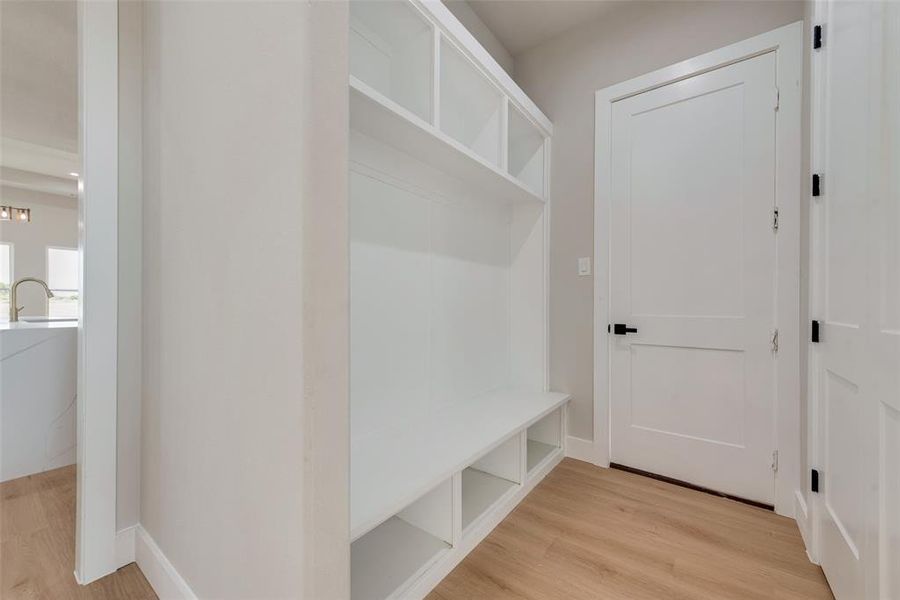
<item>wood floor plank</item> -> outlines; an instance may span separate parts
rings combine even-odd
[[[474,550],[438,586],[427,600],[527,599],[532,600],[603,600],[711,599],[719,600],[826,599],[833,598],[820,569],[808,561],[795,522],[766,510],[623,471],[604,469],[567,458]]]
[[[74,465],[0,484],[0,598],[6,600],[156,600],[156,595],[136,565],[131,564],[106,577],[86,586],[79,586],[74,578],[75,542],[75,513],[76,473]]]

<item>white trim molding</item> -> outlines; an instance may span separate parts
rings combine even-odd
[[[613,102],[769,52],[775,52],[777,85],[780,95],[776,121],[776,204],[779,210],[779,230],[776,238],[777,280],[776,316],[779,333],[779,349],[776,366],[776,398],[773,419],[779,462],[775,483],[775,509],[778,514],[794,517],[795,491],[801,488],[800,441],[800,224],[802,187],[801,160],[801,108],[803,61],[802,54],[803,24],[799,21],[752,38],[597,91],[595,109],[595,158],[594,255],[595,267],[594,290],[594,463],[607,467],[610,461],[609,338],[606,325],[609,321],[609,215],[610,209],[609,178],[611,115]]]
[[[134,547],[133,552],[135,561],[149,583],[161,600],[197,600],[197,596],[162,551],[151,536],[139,523],[134,528]]]
[[[117,373],[118,235],[118,3],[114,0],[79,0],[77,4],[79,49],[80,141],[83,163],[78,193],[80,268],[79,294],[81,301],[77,353],[77,494],[75,571],[77,581],[87,584],[115,571],[117,567],[116,541],[117,465]]]
[[[608,466],[608,462],[604,465],[603,458],[592,440],[588,440],[572,436],[566,437],[565,451],[566,457],[582,461],[601,466]]]
[[[807,556],[811,562],[818,564],[817,557],[814,552],[814,548],[812,542],[812,523],[810,519],[810,513],[806,499],[800,490],[795,490],[795,506],[794,510],[796,522],[806,549]]]

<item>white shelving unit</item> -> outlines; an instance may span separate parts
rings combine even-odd
[[[351,304],[351,579],[353,599],[422,598],[561,460],[565,406],[570,396],[547,390],[547,180],[551,123],[439,1],[398,0],[375,2],[351,2],[350,154]]]
[[[456,140],[474,153],[498,168],[501,164],[501,145],[503,97],[499,90],[446,38],[442,38],[440,48],[440,129]]]

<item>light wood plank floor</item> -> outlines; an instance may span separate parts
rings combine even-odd
[[[155,594],[135,564],[129,565],[110,575],[87,586],[79,586],[74,579],[74,537],[76,474],[74,465],[0,484],[0,597],[4,600],[22,599],[35,600],[110,600],[114,599],[143,600],[157,599]]]
[[[477,548],[437,587],[427,600],[530,599],[539,600],[620,599],[729,599],[832,598],[819,568],[807,562],[796,524],[771,512],[620,471],[600,469],[568,458],[560,464],[486,540]],[[78,587],[73,578],[75,478],[74,466],[0,484],[0,598],[7,599],[153,599],[157,598],[134,564],[87,587]]]
[[[426,600],[580,600],[771,599],[832,598],[820,568],[808,562],[795,521],[761,509],[626,472],[598,468],[587,463],[566,459],[445,579]]]

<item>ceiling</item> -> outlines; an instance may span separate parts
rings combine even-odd
[[[78,140],[77,55],[77,30],[76,3],[72,0],[0,0],[0,105],[0,125],[3,137],[70,152],[76,152]]]
[[[497,38],[513,56],[532,48],[557,35],[582,23],[600,18],[623,4],[627,0],[468,0],[471,7]]]

